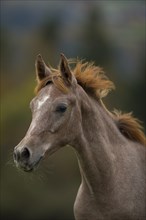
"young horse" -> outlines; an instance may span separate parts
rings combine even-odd
[[[100,99],[107,94],[109,90],[114,88],[113,83],[106,78],[102,70],[91,63],[84,63],[78,61],[72,71],[67,60],[63,54],[61,54],[61,61],[58,69],[54,69],[46,65],[39,54],[36,61],[36,69],[38,84],[36,89],[37,95],[30,103],[30,107],[32,111],[32,122],[23,140],[15,147],[14,154],[14,160],[17,166],[26,171],[32,171],[44,156],[46,152],[50,155],[65,145],[69,145],[74,148],[78,158],[82,181],[77,196],[74,207],[74,212],[76,220],[142,220],[146,219],[145,205],[146,193],[146,174],[145,169],[146,155],[145,138],[138,120],[132,117],[131,114],[121,114],[117,112],[113,113],[108,112]]]

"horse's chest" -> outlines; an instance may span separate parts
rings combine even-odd
[[[75,202],[74,207],[74,211],[75,219],[78,220],[96,220],[101,219],[99,220],[104,220],[101,214],[98,209],[94,200],[90,194],[86,191],[82,185],[81,185],[78,191],[78,193]]]
[[[140,211],[133,209],[129,208],[129,203],[125,204],[122,200],[122,203],[118,204],[117,203],[112,201],[112,199],[107,203],[104,206],[99,203],[96,202],[94,198],[85,187],[81,184],[80,188],[79,188],[77,196],[75,202],[74,207],[74,211],[75,219],[78,220],[124,220],[122,219],[129,220],[144,220],[145,218],[145,211]],[[106,201],[106,198],[103,200]]]

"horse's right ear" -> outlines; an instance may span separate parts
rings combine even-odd
[[[44,79],[45,77],[50,75],[51,74],[51,70],[50,69],[45,63],[41,55],[39,54],[36,59],[35,65],[36,69],[36,73],[37,79],[38,82]]]

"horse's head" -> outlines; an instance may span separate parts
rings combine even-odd
[[[32,121],[26,135],[20,143],[15,147],[14,152],[14,160],[17,166],[21,168],[26,171],[31,171],[39,162],[44,156],[47,151],[50,154],[54,152],[61,147],[72,143],[79,134],[79,130],[80,112],[79,104],[77,100],[77,91],[76,93],[77,82],[69,67],[67,60],[64,55],[61,55],[61,59],[60,64],[58,70],[51,69],[45,64],[41,56],[39,54],[36,61],[36,71],[38,83],[38,91],[36,97],[30,102],[30,106],[32,113]]]

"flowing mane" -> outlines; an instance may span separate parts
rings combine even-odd
[[[98,99],[101,99],[107,95],[110,90],[115,89],[114,83],[107,78],[102,68],[95,66],[93,62],[87,63],[89,62],[77,61],[74,68],[71,69],[78,83],[86,92],[91,94]],[[141,122],[137,119],[133,117],[131,113],[122,114],[120,111],[113,111],[113,116],[121,133],[127,138],[133,141],[146,145],[146,139],[145,135],[143,131],[143,127],[141,126]],[[35,93],[37,93],[44,87],[49,83],[52,82],[61,90],[66,93],[69,89],[64,83],[64,82],[60,74],[60,72],[59,68],[55,69],[51,67],[52,76],[51,77],[49,76],[44,79],[40,81],[38,79],[38,84],[36,88],[35,89]],[[70,59],[69,63],[71,64],[73,63]]]
[[[142,128],[141,122],[140,120],[134,117],[133,117],[131,112],[129,113],[125,113],[123,114],[119,111],[115,110],[114,113],[114,114],[116,117],[117,125],[122,134],[129,139],[140,143],[144,145],[146,145],[146,139],[145,135],[143,131],[143,126]]]
[[[88,94],[90,92],[93,94],[99,99],[105,97],[108,93],[111,90],[115,88],[115,87],[112,81],[109,80],[105,75],[103,69],[97,66],[95,66],[93,62],[91,63],[85,62],[87,63],[82,63],[82,61],[78,61],[73,71],[74,74],[77,80],[78,84],[80,84]]]

